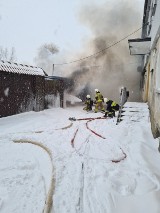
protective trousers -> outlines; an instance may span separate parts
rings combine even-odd
[[[98,110],[105,111],[102,101],[98,101],[95,106],[95,112],[98,112]]]

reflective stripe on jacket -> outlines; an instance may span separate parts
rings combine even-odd
[[[103,100],[103,95],[99,92],[97,92],[95,98],[97,103],[98,102],[102,102]]]
[[[93,100],[91,99],[86,99],[85,104],[89,105],[93,105]]]
[[[112,107],[117,105],[116,102],[113,101],[111,105]]]

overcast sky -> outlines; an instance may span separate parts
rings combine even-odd
[[[91,33],[88,28],[80,23],[78,16],[81,7],[82,7],[86,4],[91,4],[96,3],[101,4],[108,1],[108,4],[112,4],[110,0],[0,0],[0,46],[10,48],[15,46],[18,62],[34,64],[34,60],[33,60],[37,53],[37,49],[43,44],[53,42],[58,46],[60,51],[58,55],[63,54],[68,51],[70,54],[81,48],[82,41],[84,41],[86,37],[89,37]],[[142,8],[142,15],[143,13],[143,8],[144,0],[139,0],[140,7]],[[127,0],[132,1],[134,0]]]

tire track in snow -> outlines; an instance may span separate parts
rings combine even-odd
[[[79,197],[77,208],[78,206],[78,212],[82,213],[83,211],[83,196],[84,182],[84,163],[82,161],[81,175],[80,180],[81,186],[80,184]]]
[[[90,197],[91,195],[89,193],[85,193],[88,191],[87,187],[85,187],[85,181],[86,177],[85,179],[86,170],[85,172],[87,165],[87,158],[89,149],[88,144],[89,140],[90,139],[86,140],[85,144],[86,144],[83,154],[80,155],[83,157],[82,161],[82,165],[81,180],[81,186],[80,191],[79,202],[80,210],[79,208],[80,212],[79,210],[80,213],[84,213],[86,212],[85,205],[85,196],[87,196],[87,200],[88,200],[87,204],[89,205],[89,209],[91,213],[94,212],[92,205],[92,203]]]
[[[81,145],[79,149],[76,149],[74,145],[74,141],[78,131],[78,130],[77,128],[74,134],[74,136],[71,141],[72,146],[75,150],[75,151],[77,154],[78,155],[83,158],[82,160],[81,169],[80,184],[79,195],[79,199],[77,205],[77,211],[81,213],[85,212],[83,211],[84,207],[84,159],[85,153],[87,149],[87,143],[88,145],[90,134],[87,138]],[[86,145],[84,149],[84,152],[82,153],[79,152],[83,145]]]
[[[75,150],[78,155],[83,158],[81,173],[80,181],[79,198],[77,206],[77,211],[81,213],[85,212],[86,208],[84,211],[85,205],[85,204],[84,200],[88,199],[87,204],[87,205],[89,209],[90,212],[94,212],[95,209],[92,208],[92,200],[95,200],[98,206],[95,208],[101,209],[101,203],[102,202],[98,201],[98,196],[95,190],[93,194],[89,192],[88,191],[87,193],[88,189],[86,189],[84,185],[85,185],[85,176],[86,170],[85,172],[86,165],[86,161],[85,163],[84,158],[88,158],[89,161],[91,159],[88,154],[86,154],[87,149],[87,145],[89,141],[89,139],[86,139],[81,145],[79,149],[76,149],[75,146],[75,139],[77,135],[79,128],[77,128],[72,139],[71,140],[71,144],[72,146]],[[110,160],[107,162],[117,163],[121,162],[123,160],[127,157],[126,153],[120,147],[120,151],[121,149],[123,155],[121,158],[117,159]],[[80,151],[83,145],[86,145],[83,153],[80,153]],[[105,160],[106,162],[106,159],[102,159],[94,158],[97,160]],[[87,125],[87,123],[92,121],[93,120],[88,120],[86,123],[86,127]],[[107,211],[106,210],[103,205],[103,212]],[[104,139],[106,138],[101,137]],[[107,202],[109,202],[108,199]],[[108,208],[107,212],[109,210]],[[92,130],[91,132],[93,133]],[[93,157],[92,159],[94,159]],[[93,195],[94,193],[94,197]],[[85,199],[84,197],[85,195]],[[96,201],[95,199],[96,197]],[[99,137],[99,134],[98,135]]]

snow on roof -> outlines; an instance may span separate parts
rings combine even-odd
[[[28,65],[14,63],[7,61],[0,60],[0,71],[8,72],[12,73],[25,74],[32,75],[36,75],[45,76],[45,74],[42,68],[32,66]]]

